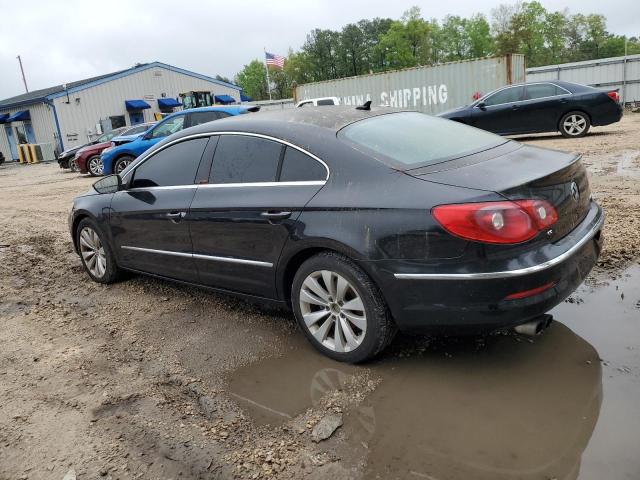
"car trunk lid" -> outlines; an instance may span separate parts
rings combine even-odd
[[[427,181],[495,192],[510,200],[533,199],[544,199],[554,206],[558,214],[558,221],[554,224],[548,237],[552,241],[559,240],[576,227],[587,214],[591,195],[586,171],[579,155],[522,145],[515,142],[509,142],[496,148],[473,155],[430,166],[404,171],[407,174]]]

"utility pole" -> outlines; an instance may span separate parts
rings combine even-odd
[[[25,89],[27,93],[29,92],[23,67],[20,54],[16,58],[18,59],[22,76],[23,81]]]

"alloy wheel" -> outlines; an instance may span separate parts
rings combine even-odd
[[[120,174],[131,162],[131,160],[120,160],[117,164],[115,169],[115,173]]]
[[[305,326],[317,341],[327,348],[336,352],[349,352],[355,350],[362,342],[366,334],[367,324],[366,312],[362,299],[355,288],[347,279],[335,272],[327,270],[321,270],[309,274],[301,285],[299,299],[300,307]]]
[[[80,243],[80,251],[84,264],[93,276],[97,278],[102,278],[106,271],[106,256],[104,247],[96,231],[89,227],[84,227],[81,232],[79,237]]]
[[[585,130],[587,123],[585,118],[580,115],[574,114],[567,117],[563,123],[563,127],[568,134],[574,136],[580,135]]]
[[[95,176],[99,176],[103,174],[103,165],[102,161],[100,157],[93,157],[93,158],[89,160],[89,164],[88,167],[91,174]]]

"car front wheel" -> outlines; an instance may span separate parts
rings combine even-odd
[[[559,126],[562,136],[569,138],[576,138],[585,136],[589,130],[591,124],[588,115],[582,112],[574,111],[566,114],[561,118]]]
[[[297,321],[308,339],[318,350],[335,360],[354,363],[361,362],[374,357],[390,343],[396,333],[396,328],[380,292],[369,276],[345,256],[332,252],[324,252],[309,259],[301,265],[294,278],[292,288],[292,304]]]
[[[102,233],[95,222],[88,217],[80,221],[76,231],[76,242],[83,266],[88,274],[94,281],[107,284],[115,282],[120,277],[120,270],[117,265],[112,251]]]
[[[72,173],[73,172],[78,172],[79,170],[79,169],[75,160],[75,158],[70,158],[68,161],[68,166]]]
[[[95,155],[87,160],[87,170],[91,176],[101,176],[103,173],[103,164],[101,159],[99,155]]]
[[[134,161],[134,157],[130,156],[122,156],[115,161],[114,165],[113,170],[115,174],[121,174],[124,169],[130,164]]]

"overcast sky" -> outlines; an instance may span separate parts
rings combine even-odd
[[[418,1],[414,0],[341,0],[294,1],[290,0],[194,1],[100,1],[0,0],[1,35],[0,40],[0,99],[25,93],[16,56],[21,54],[29,89],[34,90],[109,72],[156,60],[211,76],[219,74],[232,78],[240,68],[254,58],[262,58],[263,46],[274,53],[285,54],[289,48],[297,49],[304,43],[306,35],[313,28],[340,29],[343,25],[364,18],[384,17],[399,18],[405,10],[414,5],[420,6],[424,17],[441,19],[448,14],[467,16],[477,12],[488,14],[501,0]],[[640,0],[541,0],[548,10],[558,10],[568,7],[571,13],[601,13],[607,17],[609,30],[618,34],[640,36]]]

